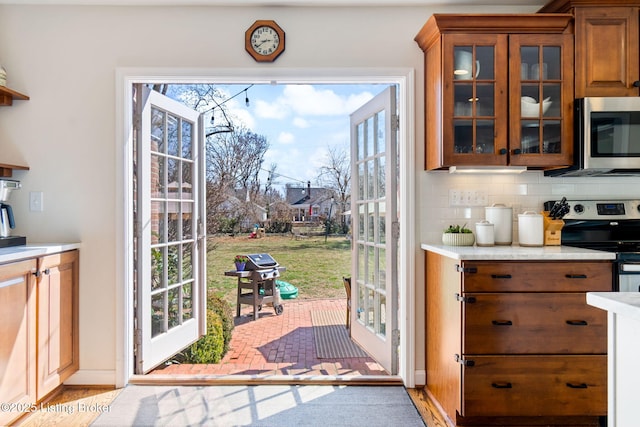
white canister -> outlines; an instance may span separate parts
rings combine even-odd
[[[494,231],[494,225],[488,221],[484,220],[476,223],[476,246],[494,246],[495,242]]]
[[[489,207],[485,207],[485,219],[494,225],[494,239],[496,245],[512,245],[513,213],[512,208],[502,204],[494,204]]]
[[[543,246],[544,236],[543,216],[542,215],[532,211],[528,211],[518,215],[518,228],[519,246]]]

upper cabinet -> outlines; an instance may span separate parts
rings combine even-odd
[[[575,15],[575,98],[590,96],[640,96],[640,0],[602,0],[595,2],[591,0],[553,0],[543,7],[540,12],[567,12]]]
[[[543,168],[570,165],[573,158],[573,36],[571,32],[572,15],[562,14],[490,15],[448,15],[436,14],[430,18],[415,39],[425,53],[425,98],[426,168],[431,170],[454,166],[502,166],[513,165]]]

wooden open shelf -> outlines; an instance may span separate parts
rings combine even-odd
[[[28,166],[15,165],[0,163],[0,177],[5,177],[3,178],[11,177],[13,172],[13,170],[29,170]]]
[[[28,96],[8,88],[0,85],[0,106],[11,106],[14,99],[19,100],[29,100]]]

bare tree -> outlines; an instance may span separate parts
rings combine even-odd
[[[345,216],[341,215],[348,210],[350,205],[350,190],[351,170],[350,157],[346,149],[342,147],[335,146],[333,147],[328,147],[327,154],[327,161],[325,165],[321,166],[319,170],[318,183],[325,188],[331,189],[334,195],[334,200],[337,206],[336,215],[340,217],[340,222],[343,232],[348,232]]]

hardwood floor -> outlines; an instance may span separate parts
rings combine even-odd
[[[429,398],[426,392],[426,388],[423,387],[419,388],[407,389],[407,391],[414,404],[418,410],[427,427],[449,427],[449,426],[442,417]]]
[[[111,402],[122,390],[111,387],[100,387],[66,386],[39,405],[34,412],[20,419],[12,425],[24,427],[37,427],[54,426],[77,427],[89,426],[101,412],[108,411]]]

